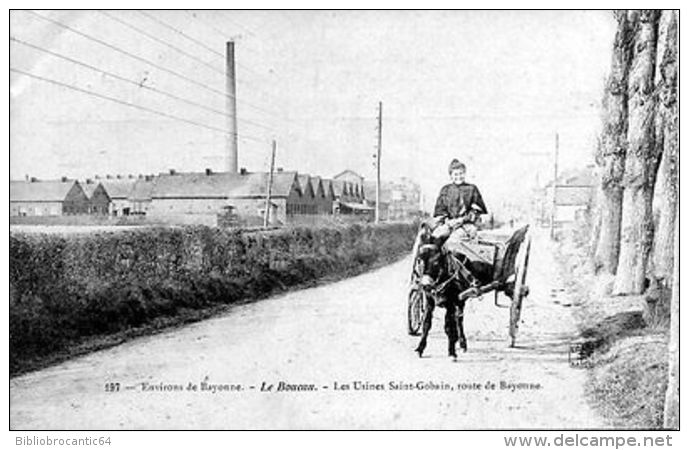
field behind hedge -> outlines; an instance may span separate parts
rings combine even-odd
[[[416,224],[391,223],[378,225],[355,225],[329,228],[298,228],[255,232],[205,227],[153,228],[69,235],[11,233],[10,238],[10,372],[16,374],[36,366],[36,362],[60,352],[90,337],[107,335],[143,326],[162,317],[173,317],[243,300],[260,298],[274,292],[322,278],[361,272],[380,261],[389,260],[410,251],[417,228]]]

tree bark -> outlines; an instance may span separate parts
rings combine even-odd
[[[657,33],[658,10],[643,10],[632,12],[639,17],[635,32],[631,69],[628,78],[628,127],[627,134],[628,146],[622,183],[623,189],[622,217],[619,259],[613,289],[614,295],[639,294],[645,290],[646,270],[652,244],[653,230],[652,202],[657,160],[655,145],[655,113],[654,80]]]
[[[594,264],[598,270],[608,273],[614,273],[618,262],[621,221],[622,213],[622,181],[624,170],[625,154],[627,150],[628,108],[627,82],[629,73],[636,16],[623,11],[617,11],[615,15],[618,24],[614,42],[610,76],[607,81],[603,104],[603,128],[597,151],[596,159],[599,169],[600,183],[596,194],[597,206],[595,225],[597,234],[594,238],[595,245],[593,254]]]
[[[677,73],[677,23],[675,11],[666,10],[661,13],[659,24],[656,71],[656,91],[658,95],[658,103],[655,128],[657,152],[662,155],[659,166],[654,190],[653,211],[655,222],[655,229],[651,262],[653,267],[649,272],[651,278],[669,287],[672,281],[675,214],[678,195],[678,148]]]
[[[588,243],[587,254],[593,261],[596,255],[600,234],[602,215],[601,207],[602,201],[601,176],[599,167],[594,173],[595,177],[595,182],[596,189],[593,195],[591,213],[591,235]],[[600,138],[599,138],[594,157],[597,161],[598,156],[600,153]]]
[[[668,374],[668,383],[665,400],[664,411],[664,428],[669,429],[679,429],[679,318],[679,221],[676,221],[674,231],[674,258],[672,283],[671,317],[669,343]],[[679,214],[679,205],[677,204],[675,213]]]

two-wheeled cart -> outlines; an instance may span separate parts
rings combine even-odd
[[[465,279],[467,288],[459,294],[462,300],[478,297],[492,291],[495,296],[494,304],[498,307],[510,309],[509,330],[509,345],[514,346],[519,326],[523,301],[528,296],[529,290],[526,281],[531,243],[528,224],[507,236],[497,236],[482,232],[477,240],[471,243],[481,255],[488,255],[493,270],[491,279],[483,283],[477,282],[477,277],[473,277],[470,270],[462,262],[461,256],[452,256],[451,263],[460,269],[456,272]],[[432,289],[427,289],[421,281],[424,273],[423,260],[419,255],[422,234],[424,230],[420,228],[413,250],[413,260],[407,304],[407,326],[409,335],[419,335],[425,310],[428,304],[429,296],[435,295]],[[500,293],[510,299],[510,303],[501,303],[499,297]]]

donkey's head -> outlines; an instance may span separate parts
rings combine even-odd
[[[446,271],[446,265],[445,256],[441,249],[443,243],[433,236],[432,231],[429,226],[423,226],[420,238],[420,243],[418,251],[418,257],[420,261],[420,266],[418,270],[421,277],[421,285],[429,288],[444,278]]]

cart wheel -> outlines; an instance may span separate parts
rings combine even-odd
[[[409,294],[407,315],[408,317],[408,334],[414,336],[418,335],[420,331],[426,306],[426,292],[422,289],[416,288],[412,288]]]
[[[526,238],[520,247],[515,267],[515,283],[513,291],[512,300],[510,307],[510,316],[509,335],[510,347],[514,347],[520,320],[523,298],[528,295],[528,288],[526,285],[526,280],[528,265],[531,242],[531,238],[528,233]]]

